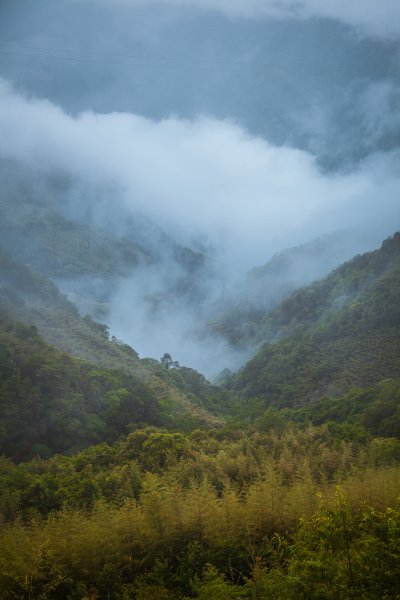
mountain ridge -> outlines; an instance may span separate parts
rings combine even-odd
[[[219,424],[219,419],[200,404],[198,405],[165,376],[164,379],[148,362],[140,360],[137,354],[129,345],[109,339],[108,327],[95,321],[89,316],[81,317],[76,307],[58,289],[56,285],[47,278],[12,258],[5,251],[0,251],[0,305],[5,313],[9,315],[12,320],[35,326],[46,342],[71,355],[96,364],[103,368],[115,369],[127,374],[135,376],[165,403],[174,418],[201,423],[206,426]]]
[[[228,383],[228,387],[248,398],[261,398],[268,404],[282,406],[296,406],[329,393],[339,395],[347,392],[350,387],[376,384],[381,379],[400,376],[400,233],[384,241],[380,249],[354,258],[332,272],[327,278],[295,292],[276,309],[265,316],[263,333],[266,343]]]

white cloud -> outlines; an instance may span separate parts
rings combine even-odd
[[[0,157],[19,159],[38,171],[51,173],[55,169],[62,169],[89,186],[99,187],[114,184],[124,192],[111,197],[106,211],[112,212],[114,203],[122,202],[134,211],[141,211],[187,244],[195,236],[204,236],[231,264],[247,266],[263,261],[271,251],[345,224],[349,218],[346,212],[372,205],[378,208],[379,198],[385,205],[397,200],[398,181],[386,160],[371,162],[368,168],[350,175],[325,175],[320,172],[313,157],[306,152],[286,147],[275,147],[262,139],[250,136],[240,127],[232,123],[206,118],[191,121],[172,118],[157,122],[127,113],[96,114],[88,111],[73,118],[48,101],[26,98],[18,94],[5,82],[0,80]],[[349,216],[353,221],[375,219],[377,214],[362,213]],[[322,213],[334,213],[326,217]]]

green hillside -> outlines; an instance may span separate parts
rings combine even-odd
[[[273,311],[264,317],[262,328],[264,339],[269,340],[233,379],[230,386],[247,398],[261,397],[265,403],[280,406],[295,406],[327,394],[339,395],[347,392],[350,387],[372,385],[385,378],[400,376],[400,233],[385,241],[380,250],[356,257],[336,270],[325,279],[296,292]]]
[[[374,386],[363,388],[352,388],[346,395],[339,397],[332,397],[326,396],[313,401],[299,408],[286,408],[280,409],[269,406],[261,416],[257,416],[257,409],[261,408],[255,401],[253,416],[253,423],[262,430],[267,430],[275,427],[283,431],[294,425],[305,427],[311,424],[318,426],[325,424],[334,435],[351,440],[364,440],[371,436],[385,437],[400,439],[400,378],[384,379]],[[251,418],[252,410],[244,411],[241,406],[240,414],[242,419]]]
[[[208,266],[206,258],[203,254],[180,245],[144,217],[134,217],[128,213],[122,217],[124,228],[119,227],[116,232],[103,230],[95,226],[89,216],[86,223],[68,218],[55,208],[54,198],[45,200],[38,197],[38,192],[28,191],[28,200],[25,193],[5,195],[0,198],[0,249],[29,267],[49,278],[67,293],[77,307],[97,320],[107,319],[110,301],[119,283],[138,272],[161,276],[159,271],[168,268],[175,274],[164,285],[163,294],[158,293],[148,294],[143,299],[149,306],[161,309],[178,298],[193,301],[204,293],[204,273]]]
[[[35,327],[12,323],[2,314],[0,320],[0,453],[21,460],[37,455],[48,456],[57,452],[75,452],[99,441],[112,441],[138,424],[162,424],[162,408],[158,400],[136,377],[78,360],[44,343],[38,335]]]
[[[298,291],[262,319],[265,333],[273,339],[227,384],[229,389],[211,385],[200,373],[167,360],[139,359],[133,348],[110,338],[106,326],[80,314],[50,280],[6,255],[1,253],[0,390],[0,494],[0,597],[58,600],[108,599],[117,600],[255,600],[259,598],[329,600],[396,598],[398,594],[400,462],[400,279],[398,234],[385,242],[381,249],[348,262],[324,280]],[[74,353],[79,359],[48,345],[38,335],[35,326],[41,334]]]
[[[180,381],[175,381],[170,373],[152,361],[139,360],[137,353],[129,345],[114,339],[109,339],[108,327],[95,321],[88,316],[81,317],[76,308],[58,289],[49,279],[18,261],[12,258],[5,251],[0,251],[0,306],[9,316],[11,320],[35,326],[43,339],[63,352],[97,365],[102,368],[116,370],[135,377],[163,404],[164,410],[174,422],[179,421],[182,426],[191,427],[201,424],[206,426],[219,424],[219,418],[211,413],[197,396],[187,393],[184,386],[178,387]]]
[[[218,431],[169,432],[155,427],[137,430],[111,446],[105,443],[91,447],[71,457],[59,456],[17,464],[4,458],[0,460],[0,597],[69,600],[88,598],[151,600],[222,600],[278,598],[342,599],[359,598],[377,600],[382,589],[386,598],[397,598],[400,514],[397,500],[400,490],[399,439],[360,437],[350,441],[328,426],[300,426],[286,421],[285,428],[241,425]]]
[[[314,240],[300,246],[286,249],[272,257],[267,263],[248,272],[243,279],[227,290],[223,296],[213,307],[213,317],[207,325],[207,331],[224,339],[235,349],[256,347],[265,339],[264,322],[265,316],[296,290],[327,275],[336,267],[353,256],[357,249],[364,246],[363,240],[349,232],[337,232]]]

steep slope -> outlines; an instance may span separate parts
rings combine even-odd
[[[247,398],[261,397],[266,404],[282,406],[295,406],[327,394],[338,395],[345,393],[353,386],[365,386],[372,385],[385,378],[400,376],[400,234],[396,234],[385,242],[379,250],[356,257],[336,270],[323,280],[296,292],[265,317],[262,323],[262,333],[267,343],[260,350],[233,379],[230,385]]]
[[[1,246],[10,252],[17,258],[50,277],[67,279],[85,276],[115,278],[126,274],[141,264],[148,264],[151,260],[150,254],[132,240],[117,238],[107,234],[99,229],[91,228],[74,220],[68,219],[49,208],[21,201],[14,201],[10,207],[9,198],[3,197],[0,201],[0,230]]]
[[[344,397],[334,398],[328,397],[319,399],[302,408],[293,410],[285,409],[285,422],[294,421],[317,425],[328,423],[331,429],[336,435],[347,434],[350,426],[357,426],[359,435],[360,428],[364,428],[375,436],[383,437],[400,438],[400,379],[384,379],[376,385],[368,388],[356,388],[352,390]],[[343,427],[336,427],[336,423]]]
[[[206,410],[201,401],[197,402],[193,395],[189,396],[175,385],[166,371],[155,369],[151,363],[139,360],[137,353],[129,346],[117,340],[110,339],[107,326],[96,322],[87,316],[82,318],[75,307],[58,289],[49,279],[10,257],[7,253],[0,251],[0,307],[14,320],[30,325],[34,325],[44,340],[62,351],[108,369],[115,369],[138,378],[163,405],[164,410],[173,420],[189,427],[196,424],[215,425],[219,424],[219,419]]]
[[[76,452],[98,441],[113,441],[136,425],[143,423],[157,425],[163,424],[162,406],[156,397],[135,376],[108,369],[102,369],[85,361],[80,361],[44,343],[38,335],[35,327],[10,322],[5,313],[0,313],[0,452],[17,460],[31,458],[36,455],[48,456],[57,452]]]
[[[65,279],[83,277],[115,277],[127,274],[138,266],[162,262],[166,256],[180,266],[187,275],[192,275],[192,271],[201,266],[205,258],[202,254],[181,246],[158,226],[141,213],[133,210],[131,201],[129,211],[122,202],[110,203],[110,196],[121,194],[120,190],[97,187],[73,178],[61,169],[48,172],[33,170],[21,161],[0,157],[0,177],[2,184],[0,199],[0,246],[11,254],[49,277]]]
[[[88,218],[81,221],[68,217],[52,207],[62,203],[63,196],[42,201],[37,196],[38,192],[32,191],[26,199],[26,194],[5,194],[0,199],[0,247],[19,260],[55,281],[62,291],[66,292],[82,312],[86,312],[95,318],[105,319],[108,314],[110,300],[118,283],[140,271],[154,278],[158,269],[167,269],[174,274],[169,280],[166,292],[173,298],[179,296],[192,300],[200,295],[203,284],[203,271],[208,267],[205,255],[179,245],[144,217],[122,214],[117,217],[124,225],[119,224],[119,233],[113,232],[113,226],[107,232],[93,225]],[[160,304],[160,298],[149,297],[142,300],[152,306]]]
[[[366,241],[357,232],[337,232],[302,245],[284,250],[271,258],[266,264],[251,271],[222,297],[213,307],[213,316],[207,327],[208,331],[224,339],[234,348],[256,347],[265,339],[262,326],[266,313],[272,310],[281,302],[299,288],[309,284],[327,275],[336,267],[367,246]]]

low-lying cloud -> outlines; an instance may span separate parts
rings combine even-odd
[[[20,160],[42,173],[63,170],[87,186],[97,187],[114,185],[120,192],[109,198],[104,218],[120,203],[133,212],[141,212],[186,244],[205,237],[232,266],[244,268],[264,261],[271,251],[291,242],[300,242],[348,222],[360,222],[360,215],[346,212],[350,210],[376,210],[372,218],[360,212],[366,225],[378,216],[380,204],[388,205],[398,201],[393,179],[398,183],[397,174],[392,171],[393,157],[370,159],[369,166],[349,175],[325,175],[320,172],[312,155],[289,147],[276,147],[261,138],[253,137],[235,123],[200,117],[193,121],[170,118],[158,122],[128,113],[97,114],[87,111],[73,118],[48,101],[24,97],[16,92],[3,80],[0,85],[0,157]],[[383,206],[381,218],[388,220]]]

